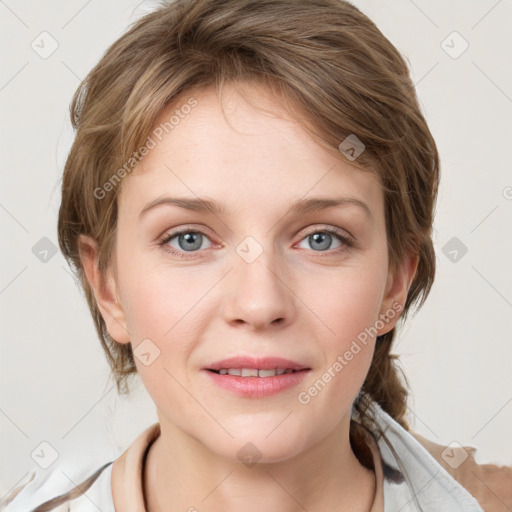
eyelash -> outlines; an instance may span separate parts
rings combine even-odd
[[[190,251],[188,256],[187,251],[179,251],[166,245],[174,238],[185,233],[195,233],[200,234],[208,238],[208,235],[203,231],[199,229],[184,229],[171,233],[167,233],[160,239],[158,244],[168,253],[184,259],[192,259],[198,251]],[[317,233],[328,233],[334,235],[343,245],[335,250],[327,251],[313,251],[316,252],[322,253],[324,252],[330,255],[339,253],[347,249],[355,246],[353,239],[346,235],[340,230],[329,226],[326,226],[321,229],[316,229],[304,235],[301,241],[310,236]]]

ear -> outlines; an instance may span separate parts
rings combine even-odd
[[[419,259],[419,255],[412,253],[405,256],[398,268],[390,269],[387,280],[386,287],[381,307],[379,319],[384,321],[385,325],[378,331],[378,335],[382,335],[392,330],[395,326],[399,318],[405,304],[410,286],[415,276]]]
[[[118,295],[117,284],[110,270],[105,275],[100,272],[98,266],[98,244],[93,238],[84,235],[80,235],[79,240],[79,253],[81,262],[89,284],[93,291],[96,302],[106,326],[109,335],[115,340],[120,343],[130,343],[130,338],[126,323],[124,311],[118,299]]]

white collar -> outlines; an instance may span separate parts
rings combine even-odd
[[[484,512],[474,497],[449,474],[416,439],[387,413],[374,400],[369,400],[367,412],[374,420],[379,427],[371,429],[377,441],[383,461],[384,479],[384,506],[385,512],[391,511],[412,512]],[[356,412],[353,417],[356,421],[360,418]]]

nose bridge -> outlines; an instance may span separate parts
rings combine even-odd
[[[229,297],[225,306],[225,313],[227,322],[245,323],[250,324],[254,328],[263,328],[268,325],[274,324],[284,325],[290,322],[295,314],[295,303],[293,293],[290,288],[288,272],[285,271],[285,262],[274,249],[271,235],[259,240],[252,236],[247,236],[235,249],[232,260],[233,266],[229,285],[231,289],[227,296]]]

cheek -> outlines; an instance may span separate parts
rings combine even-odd
[[[196,272],[190,267],[171,267],[164,265],[149,265],[141,259],[138,263],[134,257],[129,265],[125,265],[119,275],[119,282],[122,295],[122,303],[138,371],[148,390],[154,389],[155,395],[159,393],[158,384],[170,380],[169,386],[176,385],[169,373],[185,384],[188,377],[187,370],[191,364],[193,352],[204,336],[202,332],[209,322],[203,318],[209,303],[208,291],[212,289],[218,280],[218,276],[203,272]],[[150,365],[145,365],[143,359],[137,357],[140,352],[147,352],[146,348],[158,355]]]
[[[325,332],[325,342],[330,349],[342,350],[367,329],[375,325],[381,308],[382,294],[386,277],[383,268],[376,266],[361,268],[346,268],[330,275],[316,276],[314,282],[306,283],[308,288],[302,288],[301,296],[305,297],[304,301],[310,309]]]
[[[385,275],[382,268],[376,266],[373,271],[351,268],[336,275],[336,279],[317,279],[314,288],[310,288],[305,302],[314,313],[315,322],[322,328],[317,338],[324,356],[321,367],[303,389],[303,393],[299,398],[299,402],[305,405],[314,402],[314,407],[328,408],[335,422],[339,413],[349,406],[356,396],[363,383],[370,366],[374,351],[376,334],[372,329],[378,321]]]
[[[123,304],[138,373],[145,387],[157,406],[164,410],[171,406],[185,412],[190,405],[183,398],[183,391],[177,382],[187,385],[187,366],[194,350],[197,337],[193,334],[198,324],[195,306],[205,293],[204,289],[199,290],[183,272],[175,272],[166,276],[161,272],[154,269],[147,269],[136,276],[132,272],[130,279],[126,279],[123,291]]]
[[[134,335],[133,341],[137,343],[137,337],[147,337],[162,340],[173,337],[175,332],[183,329],[182,325],[190,321],[194,307],[205,293],[205,286],[204,281],[198,282],[194,277],[193,273],[183,268],[167,269],[133,262],[130,266],[126,265],[124,273],[119,278],[123,307],[130,332]]]

